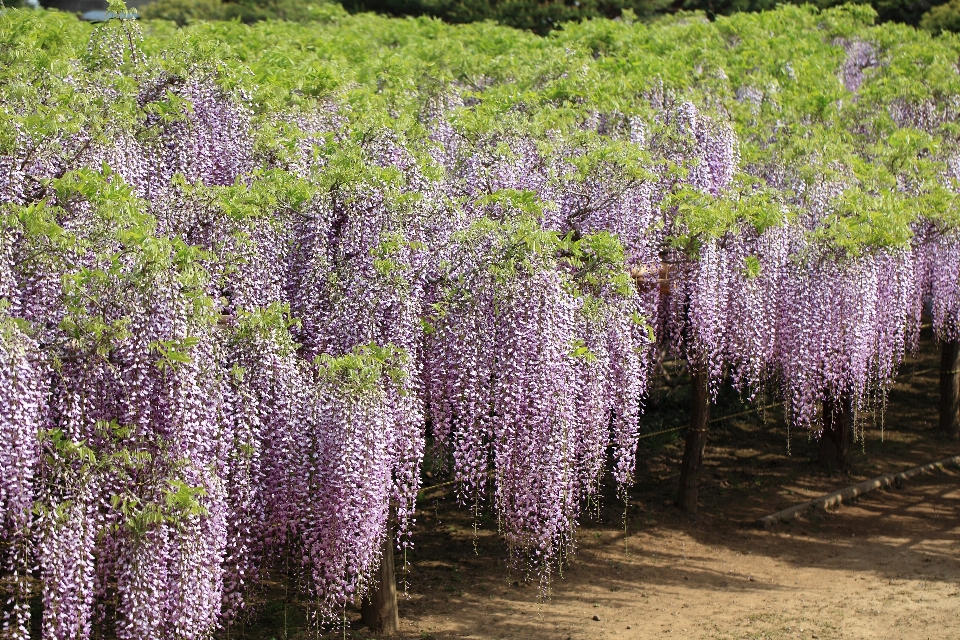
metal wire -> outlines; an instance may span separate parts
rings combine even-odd
[[[722,422],[737,417],[747,415],[778,406],[783,402],[777,402],[771,404],[720,417],[710,419],[707,424],[712,424]],[[672,432],[688,429],[689,425],[682,426],[641,435],[638,439],[645,439]]]

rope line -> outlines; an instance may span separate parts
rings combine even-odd
[[[418,494],[424,494],[430,491],[455,484],[457,480],[453,480],[445,482],[439,484],[423,488],[419,490]]]
[[[715,418],[710,420],[709,423],[721,422],[732,418],[753,413],[778,406],[782,404],[782,402],[775,402],[767,405],[747,410],[737,413]]]
[[[904,377],[917,376],[932,372],[940,370],[938,368],[930,368],[921,370],[909,372],[904,372],[896,376],[894,379]],[[946,373],[956,373],[956,371],[950,371]]]
[[[636,439],[640,440],[664,434],[682,430],[686,429],[689,427],[686,425],[678,427],[664,430],[642,435]]]
[[[721,422],[741,416],[747,415],[778,406],[783,402],[777,402],[771,404],[755,408],[732,414],[710,419],[707,424],[712,424]],[[682,426],[673,428],[650,433],[639,436],[637,440],[649,438],[664,434],[682,430],[690,428],[687,424]]]

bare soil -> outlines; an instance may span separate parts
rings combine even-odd
[[[578,552],[543,599],[539,587],[507,572],[506,553],[489,515],[479,521],[479,530],[446,488],[429,491],[422,497],[413,550],[407,554],[406,595],[400,597],[401,638],[480,639],[537,638],[569,640],[612,638],[822,638],[960,639],[960,471],[940,471],[920,476],[896,490],[873,492],[832,512],[817,512],[769,531],[758,529],[753,521],[775,511],[865,479],[960,453],[960,444],[943,441],[937,433],[938,351],[928,336],[892,390],[883,424],[867,424],[850,474],[830,474],[816,464],[816,442],[803,432],[788,435],[778,408],[750,413],[711,424],[697,518],[684,517],[674,506],[683,432],[673,432],[641,440],[637,478],[626,512],[612,494],[580,528]],[[282,604],[287,625],[280,627],[276,600],[261,615],[239,638],[315,638],[299,621],[297,603]],[[680,385],[655,394],[645,417],[644,432],[653,433],[684,424],[687,388]],[[765,403],[744,404],[730,391],[713,408],[714,418],[737,414]],[[369,638],[355,610],[345,611],[351,630],[331,637]],[[403,554],[397,558],[398,577],[404,578]]]

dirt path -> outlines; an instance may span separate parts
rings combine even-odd
[[[497,555],[494,536],[481,536],[477,555],[461,545],[446,543],[448,560],[424,561],[411,576],[411,597],[401,603],[404,635],[411,638],[693,638],[960,638],[960,473],[942,472],[924,477],[900,490],[876,492],[834,513],[820,514],[770,532],[706,518],[691,523],[668,508],[643,513],[652,523],[625,537],[622,531],[598,528],[584,529],[578,555],[547,601],[537,602],[537,588],[507,582],[498,561],[486,554]],[[458,538],[456,525],[447,529]]]

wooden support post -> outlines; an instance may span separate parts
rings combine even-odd
[[[690,366],[692,391],[691,400],[690,426],[687,433],[683,458],[681,465],[678,506],[681,510],[690,515],[696,515],[698,508],[698,491],[709,422],[710,402],[708,384],[708,374]]]
[[[951,440],[960,440],[960,341],[941,342],[940,398],[940,410],[939,421],[941,431],[945,437]]]
[[[361,620],[375,633],[385,635],[392,635],[397,633],[399,629],[399,621],[394,560],[394,539],[392,533],[388,530],[383,546],[383,552],[379,570],[376,575],[376,583],[368,596],[363,599],[361,606]]]
[[[819,463],[830,470],[849,471],[851,466],[854,434],[853,429],[853,405],[851,396],[846,395],[837,400],[825,400],[823,404],[823,428],[819,444]]]

